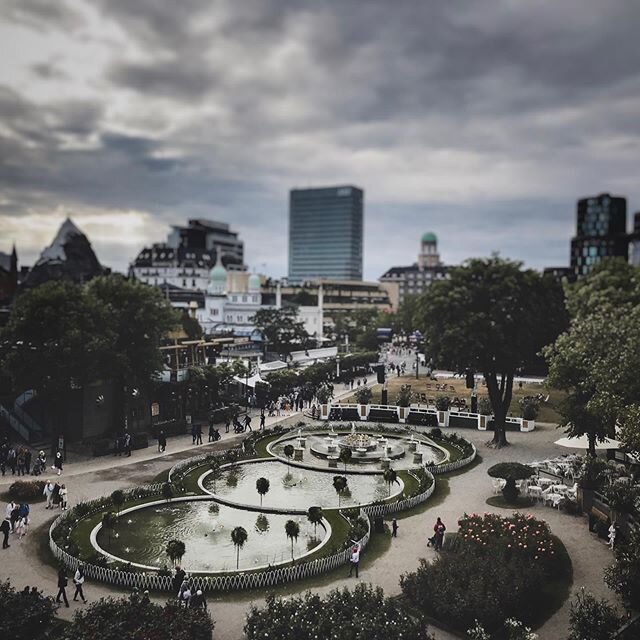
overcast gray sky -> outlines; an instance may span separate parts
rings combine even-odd
[[[577,198],[606,191],[629,197],[629,213],[640,208],[640,3],[636,0],[446,0],[217,0],[0,0],[0,250],[7,251],[15,239],[22,261],[30,264],[68,214],[90,236],[101,262],[123,270],[144,244],[164,239],[169,225],[196,216],[227,221],[243,235],[249,265],[272,275],[286,275],[289,188],[350,183],[365,188],[365,277],[377,278],[388,266],[413,262],[423,230],[437,233],[443,258],[448,264],[496,251],[534,267],[567,264]]]

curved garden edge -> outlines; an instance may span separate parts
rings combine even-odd
[[[75,518],[75,525],[80,520],[94,515],[107,507],[107,497],[80,504],[57,517],[49,526],[49,547],[54,557],[69,569],[75,571],[79,564],[83,564],[88,578],[118,586],[156,591],[170,591],[173,587],[171,577],[157,572],[145,573],[103,567],[83,561],[61,548],[55,540],[55,530],[67,520]],[[350,555],[349,548],[331,555],[292,565],[249,572],[239,572],[217,576],[194,576],[194,586],[206,592],[227,592],[270,587],[320,575],[347,563]],[[362,550],[366,549],[371,533],[371,518],[390,515],[412,509],[429,499],[435,490],[435,477],[429,469],[424,469],[430,480],[430,486],[423,493],[389,503],[376,504],[360,508],[360,515],[367,521],[367,533],[359,540]],[[182,479],[189,473],[213,458],[222,457],[233,451],[238,462],[242,454],[233,449],[223,454],[209,453],[189,459],[172,467],[169,477],[177,476],[179,471]],[[137,487],[126,492],[130,500],[146,500],[161,495],[167,483]],[[253,447],[261,439],[276,437],[285,430],[278,429],[264,432],[253,439]],[[454,463],[458,469],[474,460],[476,451],[474,447],[472,456]],[[184,495],[184,499],[203,499],[193,495]],[[78,517],[77,509],[81,506],[83,514]],[[242,452],[246,454],[245,441],[241,446]]]

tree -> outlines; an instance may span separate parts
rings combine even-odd
[[[111,500],[116,509],[117,514],[119,515],[120,510],[125,501],[124,491],[120,490],[114,490],[111,495]]]
[[[490,477],[504,479],[506,482],[502,491],[505,501],[509,503],[515,503],[520,492],[515,483],[518,480],[526,479],[535,474],[535,470],[531,467],[515,462],[505,462],[496,464],[489,468],[487,472]]]
[[[169,557],[175,566],[181,559],[184,555],[186,551],[185,543],[180,540],[174,539],[169,541],[166,547],[166,553]]]
[[[287,465],[289,466],[290,461],[294,454],[294,449],[293,445],[289,444],[288,444],[283,447],[283,452],[287,459]]]
[[[111,512],[107,512],[103,514],[101,523],[103,528],[108,532],[109,545],[111,545],[112,536],[113,530],[117,522],[117,517],[115,513]]]
[[[183,607],[174,597],[163,606],[151,602],[129,598],[114,599],[109,597],[100,599],[77,611],[64,636],[65,640],[112,640],[116,637],[120,640],[139,640],[143,638],[153,638],[153,640],[211,640],[214,624],[209,612],[199,608]],[[46,637],[41,634],[33,634],[29,638]],[[13,637],[8,635],[2,637]]]
[[[341,503],[341,496],[343,492],[344,492],[348,485],[348,481],[346,476],[334,476],[333,481],[333,485],[335,490],[338,495],[339,501],[339,508]]]
[[[316,506],[310,506],[307,512],[307,518],[310,523],[314,525],[314,537],[316,537],[317,531],[317,525],[321,523],[324,517],[322,507]]]
[[[233,543],[236,548],[237,556],[237,565],[236,569],[240,568],[239,567],[239,554],[240,550],[244,545],[248,538],[247,531],[243,527],[239,526],[232,530],[231,535],[231,539]]]
[[[256,480],[256,489],[260,497],[260,506],[262,507],[263,496],[269,491],[270,485],[270,481],[263,477],[261,477]]]
[[[537,352],[547,343],[549,318],[543,302],[552,295],[550,282],[531,270],[522,270],[520,264],[494,256],[487,259],[471,259],[462,266],[451,270],[449,279],[433,283],[419,300],[416,321],[426,338],[427,348],[432,358],[444,366],[460,372],[467,370],[480,371],[484,376],[495,419],[492,446],[501,447],[506,445],[505,421],[512,398],[515,371],[535,358]]]
[[[372,396],[372,391],[370,387],[366,386],[362,386],[357,389],[355,394],[358,404],[367,405],[370,403]]]
[[[304,328],[304,324],[297,319],[298,315],[297,307],[287,307],[280,309],[260,309],[253,318],[254,325],[259,330],[268,347],[281,354],[286,360],[293,350],[306,348],[310,343],[310,337]]]
[[[348,447],[343,447],[340,451],[339,457],[340,461],[344,464],[344,469],[346,473],[347,464],[351,461],[353,454],[352,450]]]
[[[65,413],[72,391],[100,379],[109,361],[114,338],[104,307],[82,287],[67,281],[53,281],[26,291],[18,297],[8,323],[0,335],[2,365],[11,375],[14,386],[17,390],[34,389],[46,404],[52,419],[54,433],[65,434]]]
[[[391,489],[391,485],[395,483],[400,483],[397,477],[397,473],[393,468],[388,468],[383,471],[383,477],[385,482],[388,486],[388,495],[390,495]]]
[[[45,597],[33,594],[26,595],[20,592],[16,592],[8,580],[0,583],[0,638],[12,638],[16,640],[29,640],[33,638],[48,638],[55,623],[55,614],[56,606],[52,598]]]
[[[211,461],[209,466],[211,471],[210,475],[213,481],[213,488],[214,494],[216,491],[216,482],[221,479],[223,475],[223,471],[221,470],[222,464],[218,457],[214,457]]]
[[[293,520],[288,520],[285,524],[285,531],[287,536],[291,541],[291,552],[292,560],[294,560],[294,551],[293,546],[299,535],[300,528],[297,522]]]
[[[360,583],[352,590],[334,590],[324,597],[308,592],[303,595],[282,599],[271,595],[267,596],[264,608],[251,607],[244,630],[247,640],[263,640],[268,637],[280,640],[316,640],[320,638],[338,637],[344,640],[399,640],[409,638],[413,640],[434,640],[428,633],[426,624],[420,616],[409,615],[397,599],[385,597],[381,588]]]
[[[198,340],[202,338],[203,334],[203,330],[197,319],[189,314],[188,309],[183,309],[180,321],[183,330],[189,340]]]
[[[613,606],[603,599],[598,600],[593,595],[581,588],[571,603],[570,612],[570,632],[567,640],[609,640],[620,625],[621,621]]]
[[[615,546],[614,550],[615,558],[615,563],[605,569],[605,581],[609,588],[621,598],[627,611],[636,611],[640,609],[640,528],[636,525],[630,525],[628,540]]]

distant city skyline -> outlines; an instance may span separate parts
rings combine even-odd
[[[535,268],[568,265],[577,199],[604,192],[627,198],[629,217],[640,208],[640,130],[636,124],[640,105],[640,12],[634,3],[618,0],[464,3],[412,0],[394,6],[386,0],[296,3],[267,0],[165,3],[88,0],[5,0],[0,7],[0,56],[0,251],[9,252],[15,240],[21,264],[32,264],[68,215],[89,236],[100,262],[122,272],[143,247],[164,240],[171,224],[185,224],[190,217],[228,221],[244,240],[248,265],[275,277],[287,274],[288,196],[290,189],[354,183],[365,190],[364,279],[377,279],[385,270],[416,254],[423,231],[436,232],[443,262],[453,264],[494,251]]]

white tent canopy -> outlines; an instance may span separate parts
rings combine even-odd
[[[587,435],[583,435],[578,437],[565,437],[558,440],[553,444],[567,448],[580,449],[589,449],[589,440]],[[607,438],[602,443],[596,440],[595,445],[596,450],[620,449],[622,445],[619,441]]]
[[[257,382],[265,384],[270,384],[266,380],[262,379],[259,374],[255,374],[247,378],[235,376],[233,379],[238,382],[251,388],[255,388]]]

